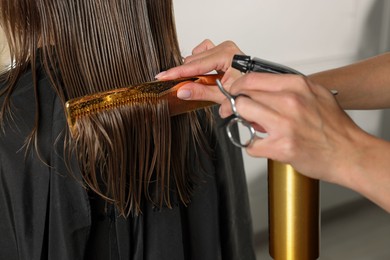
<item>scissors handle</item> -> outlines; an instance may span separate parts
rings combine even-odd
[[[255,130],[251,124],[243,118],[240,115],[237,110],[236,105],[235,98],[238,96],[233,96],[228,92],[225,90],[220,80],[218,79],[217,78],[216,83],[220,90],[230,102],[231,108],[233,112],[233,117],[231,118],[226,126],[226,131],[229,138],[234,145],[241,148],[245,148],[251,145],[254,140],[255,136]],[[245,142],[241,142],[239,136],[233,134],[233,127],[240,125],[240,124],[248,129],[250,135],[248,140]]]
[[[251,145],[255,139],[256,133],[253,127],[249,122],[244,119],[240,117],[233,117],[229,122],[226,127],[226,131],[229,138],[234,145],[241,148],[245,148]],[[246,142],[241,142],[239,136],[233,134],[233,127],[237,126],[240,124],[248,129],[250,135]]]

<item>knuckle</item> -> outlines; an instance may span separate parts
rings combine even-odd
[[[183,58],[183,62],[184,64],[188,63],[191,59],[191,56],[188,56]]]
[[[212,45],[213,47],[214,44],[210,39],[206,39],[201,43],[209,46]]]
[[[301,75],[294,75],[294,79],[295,79],[297,83],[304,85],[307,85],[307,80],[305,76]]]
[[[240,94],[242,93],[238,94],[234,96],[233,97],[235,104],[237,108],[241,107],[242,103],[242,99],[244,98],[244,94]]]
[[[304,106],[304,99],[300,94],[293,92],[289,92],[291,93],[286,93],[283,98],[283,102],[286,108],[290,111],[298,112],[301,111]]]
[[[239,50],[238,46],[232,41],[230,40],[228,40],[222,43],[222,44],[226,50],[230,53],[237,53]]]
[[[298,146],[298,145],[295,139],[293,138],[285,138],[287,139],[283,140],[283,143],[281,147],[281,153],[283,156],[285,161],[293,161],[297,154]]]
[[[235,99],[235,105],[237,110],[240,111],[244,111],[244,112],[248,110],[247,107],[248,103],[244,101],[249,97],[244,93],[242,93],[237,95],[236,95],[234,99]]]
[[[197,84],[195,88],[195,85],[192,89],[192,94],[193,92],[192,99],[201,100],[211,100],[209,99],[213,97],[211,97],[209,92],[208,92],[207,88],[206,88],[201,85],[199,85]]]
[[[310,89],[310,84],[307,78],[308,77],[306,77],[302,75],[291,75],[292,77],[292,83],[296,86],[297,86],[299,91],[306,92]]]
[[[283,134],[282,135],[279,141],[279,145],[278,146],[280,149],[280,153],[283,158],[283,160],[288,161],[292,161],[296,156],[300,148],[299,135],[300,129],[299,127],[293,119],[287,118],[281,118],[283,119],[279,119],[278,124],[279,129],[282,129]]]
[[[247,74],[241,77],[237,80],[233,82],[230,88],[230,90],[231,94],[236,95],[240,93],[244,90],[252,89],[254,86],[258,85],[257,81],[254,74],[256,73],[249,73],[251,74]],[[259,90],[261,89],[256,89]]]
[[[205,99],[207,98],[207,94],[204,88],[200,87],[196,87],[198,88],[195,88],[195,92],[197,96],[198,99]]]
[[[258,73],[249,73],[242,77],[243,83],[245,85],[255,85],[258,81],[259,80],[258,77],[259,76]]]

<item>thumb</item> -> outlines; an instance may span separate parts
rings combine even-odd
[[[220,103],[224,100],[225,96],[221,93],[216,85],[203,85],[198,83],[194,83],[192,82],[187,84],[186,84],[180,88],[177,92],[177,97],[184,100],[195,100],[210,101],[221,104]]]

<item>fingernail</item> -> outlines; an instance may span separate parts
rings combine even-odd
[[[164,77],[165,74],[166,76],[167,72],[165,71],[163,71],[161,72],[155,76],[156,79],[160,79]]]
[[[181,99],[186,100],[190,99],[191,95],[192,94],[190,90],[184,89],[180,89],[182,90],[178,90],[177,95],[177,97]]]

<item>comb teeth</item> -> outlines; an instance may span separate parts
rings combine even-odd
[[[182,78],[182,79],[167,81],[157,81],[145,83],[139,85],[116,89],[111,90],[69,100],[65,105],[66,113],[68,124],[73,134],[75,130],[74,127],[76,120],[83,116],[87,116],[90,114],[99,113],[100,111],[113,109],[117,107],[143,102],[156,102],[162,93],[165,93],[180,83],[188,81],[194,81],[198,78]]]
[[[97,113],[103,110],[109,110],[118,107],[127,105],[138,102],[144,102],[147,100],[157,100],[160,95],[153,93],[142,93],[144,94],[139,94],[129,97],[124,97],[119,99],[115,99],[105,98],[101,101],[94,100],[90,102],[86,102],[79,104],[74,104],[73,106],[69,106],[69,113],[71,117],[76,119],[89,114]]]
[[[100,111],[109,110],[119,107],[141,102],[152,101],[150,102],[157,101],[159,94],[155,93],[140,93],[136,94],[124,91],[93,98],[90,96],[84,99],[82,98],[75,100],[68,101],[66,104],[66,111],[68,123],[71,129],[74,127],[76,120],[84,116],[87,116],[91,114],[99,113]]]
[[[175,110],[171,115],[176,115],[186,111],[190,111],[200,107],[211,104],[203,102],[181,102],[177,101],[176,94],[174,94],[175,89],[188,82],[198,82],[207,85],[214,85],[217,78],[221,79],[222,75],[203,75],[195,77],[164,81],[155,81],[127,87],[124,88],[114,89],[78,98],[72,99],[66,102],[65,107],[66,115],[69,127],[73,136],[77,135],[76,134],[75,124],[78,118],[98,113],[101,111],[114,109],[118,107],[148,102],[157,103],[158,99],[163,98],[170,98],[168,103],[172,102],[174,106],[170,106],[170,109]]]

